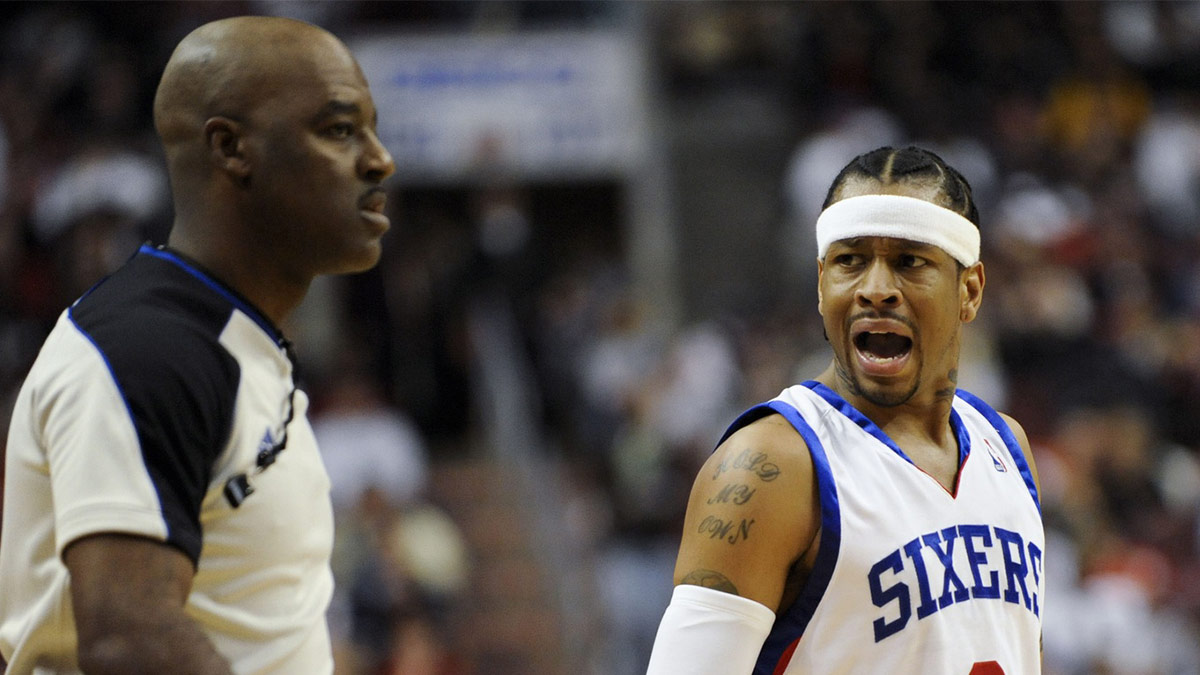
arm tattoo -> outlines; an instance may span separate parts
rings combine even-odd
[[[726,577],[722,574],[713,570],[701,569],[697,569],[689,573],[681,580],[680,585],[693,585],[716,590],[736,595],[738,595],[738,591],[735,585]]]
[[[716,480],[728,470],[742,470],[755,474],[761,481],[768,482],[775,480],[781,472],[777,464],[770,462],[766,452],[755,452],[750,449],[745,449],[733,459],[727,457],[720,462],[711,480]]]
[[[726,485],[715,495],[707,500],[707,504],[728,503],[732,503],[739,506],[746,504],[753,496],[758,488],[750,488],[748,485],[731,483]]]
[[[755,521],[754,519],[742,519],[735,529],[735,523],[733,519],[726,520],[708,514],[701,523],[697,532],[701,534],[706,534],[712,539],[718,539],[726,541],[731,545],[749,538],[750,530]]]

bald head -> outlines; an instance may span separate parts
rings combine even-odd
[[[265,308],[272,318],[285,315],[301,298],[315,275],[367,270],[379,260],[382,236],[389,224],[383,211],[386,194],[380,183],[396,169],[392,158],[376,134],[378,114],[366,79],[349,49],[330,33],[307,23],[281,18],[241,17],[208,23],[189,34],[178,45],[164,69],[154,104],[155,125],[165,148],[175,213],[168,244],[192,257]]]
[[[169,154],[177,145],[202,140],[204,121],[219,116],[245,122],[260,107],[287,90],[290,82],[319,70],[324,61],[354,61],[348,50],[335,36],[313,25],[291,19],[272,17],[236,17],[212,22],[195,29],[180,42],[166,65],[154,101],[154,125]]]

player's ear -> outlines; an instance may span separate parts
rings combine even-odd
[[[818,271],[818,282],[817,286],[818,298],[818,313],[823,317],[823,296],[821,280],[823,276],[823,272],[824,268],[823,259],[819,258],[817,259]]]
[[[984,264],[980,261],[965,269],[961,274],[959,287],[960,295],[960,318],[965,323],[972,321],[977,315],[982,299],[982,295],[985,282]]]
[[[251,168],[246,151],[246,143],[243,126],[235,120],[219,116],[208,119],[204,126],[204,136],[210,158],[216,166],[230,176],[234,183],[242,187],[249,187]]]

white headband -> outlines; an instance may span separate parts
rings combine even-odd
[[[832,242],[857,237],[885,237],[911,240],[939,247],[966,267],[979,261],[980,231],[971,221],[952,211],[922,199],[896,195],[861,195],[836,202],[823,211],[817,219],[816,230],[819,258],[823,259]]]

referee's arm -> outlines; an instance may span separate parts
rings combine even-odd
[[[70,544],[64,552],[64,561],[70,573],[71,595],[78,638],[78,660],[81,670],[90,675],[122,674],[137,672],[168,672],[183,675],[232,675],[231,669],[196,623],[185,614],[184,606],[191,589],[194,570],[191,560],[179,549],[147,538],[118,534],[98,534],[82,538]]]

